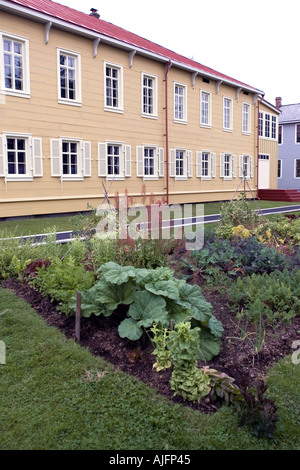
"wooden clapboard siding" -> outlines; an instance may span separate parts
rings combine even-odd
[[[98,142],[121,142],[131,146],[131,177],[121,181],[114,181],[110,191],[111,198],[117,192],[123,195],[126,190],[141,202],[143,186],[159,200],[166,194],[166,176],[155,180],[144,180],[136,176],[136,146],[153,145],[164,149],[166,161],[165,84],[165,64],[136,54],[133,60],[133,67],[129,66],[128,52],[99,42],[97,57],[93,58],[92,40],[51,27],[49,44],[44,41],[44,28],[42,24],[1,11],[1,30],[29,39],[31,99],[8,96],[1,97],[0,132],[10,132],[27,133],[42,139],[43,153],[43,177],[27,182],[6,182],[0,177],[0,217],[85,210],[88,204],[97,205],[102,199],[103,193],[102,182],[109,188],[110,182],[98,177]],[[170,203],[198,202],[230,199],[240,181],[238,176],[230,181],[219,177],[219,153],[230,152],[238,157],[242,153],[256,156],[257,134],[257,113],[252,94],[244,95],[242,90],[236,98],[236,88],[223,84],[216,94],[216,81],[204,82],[201,75],[197,76],[192,87],[191,73],[172,66],[168,76],[168,123],[169,149],[185,148],[193,153],[193,176],[184,182],[169,178]],[[91,176],[79,181],[63,181],[51,175],[50,140],[60,137],[77,138],[91,143]],[[81,107],[58,103],[57,64],[57,48],[80,54],[81,60]],[[123,68],[123,113],[104,111],[104,62],[115,64]],[[142,73],[157,76],[157,119],[142,117]],[[203,181],[196,176],[196,151],[207,150],[216,153],[217,176],[209,181]],[[187,93],[187,124],[174,122],[174,82],[186,85]],[[211,93],[213,114],[211,128],[200,127],[200,89]],[[223,96],[231,98],[233,105],[233,129],[230,133],[223,130]],[[251,104],[251,135],[242,135],[242,102]],[[250,181],[251,189],[256,190],[256,174]]]

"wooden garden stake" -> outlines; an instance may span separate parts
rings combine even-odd
[[[80,329],[81,311],[81,295],[80,291],[77,291],[76,298],[76,310],[75,329],[75,340],[79,342],[80,342]]]

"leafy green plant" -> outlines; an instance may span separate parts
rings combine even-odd
[[[43,266],[37,269],[37,273],[31,282],[35,288],[45,295],[58,302],[58,309],[63,313],[68,314],[73,313],[69,306],[69,301],[76,292],[78,290],[91,288],[95,281],[93,273],[89,271],[86,271],[83,264],[79,264],[72,256],[68,256],[65,260],[57,259],[53,260],[49,266]]]
[[[211,388],[211,397],[214,402],[219,399],[227,405],[233,404],[244,399],[239,388],[234,382],[235,380],[231,377],[224,373],[211,368],[208,366],[204,366],[201,370],[208,376],[210,380],[209,384]]]
[[[246,198],[246,193],[241,193],[238,199],[229,203],[227,202],[223,204],[220,209],[220,216],[221,224],[230,225],[233,227],[235,226],[242,225],[247,228],[251,228],[255,226],[259,221],[259,217],[255,211],[250,207],[249,203]]]
[[[62,253],[62,248],[60,244],[56,243],[56,233],[54,232],[45,237],[42,244],[33,244],[30,238],[26,239],[15,237],[15,233],[10,233],[6,231],[2,231],[0,234],[0,279],[6,279],[10,277],[15,279],[24,280],[25,271],[30,264],[38,259],[51,260],[61,255]]]
[[[203,248],[199,251],[192,252],[191,257],[191,261],[195,263],[200,274],[207,278],[218,279],[220,273],[224,273],[231,278],[236,278],[242,275],[249,275],[253,273],[270,273],[276,270],[282,270],[292,265],[286,255],[278,253],[274,247],[268,247],[264,244],[260,242],[254,237],[241,239],[237,238],[232,240],[223,239],[207,240]],[[194,270],[193,263],[185,265]]]
[[[126,306],[127,316],[119,325],[119,332],[120,336],[134,341],[139,339],[145,330],[151,327],[154,323],[158,323],[167,328],[172,320],[175,325],[183,321],[192,321],[194,327],[201,327],[199,339],[200,343],[199,359],[209,360],[220,352],[220,340],[223,330],[222,324],[212,314],[212,305],[206,301],[199,286],[187,284],[185,280],[175,279],[173,270],[163,267],[155,269],[135,268],[131,266],[121,266],[112,262],[102,265],[97,274],[99,279],[92,288],[82,292],[82,316],[100,315],[109,316],[120,306]],[[69,307],[75,309],[75,297],[73,297]]]
[[[198,402],[210,392],[209,382],[210,382],[209,376],[202,371],[197,366],[197,352],[199,345],[199,328],[191,328],[190,322],[181,322],[175,326],[175,329],[170,332],[167,347],[170,353],[170,357],[173,365],[173,370],[170,384],[175,396],[180,395],[185,399],[193,402],[198,401]]]
[[[152,365],[158,372],[162,370],[170,368],[172,364],[171,360],[170,353],[167,348],[167,344],[169,337],[169,329],[161,327],[161,325],[154,323],[151,328],[151,332],[153,336],[152,341],[155,347],[152,353],[156,356],[156,362]]]
[[[293,317],[300,314],[300,273],[298,269],[291,272],[285,269],[283,272],[276,271],[270,274],[265,273],[261,275],[253,274],[244,278],[240,278],[230,286],[230,298],[232,303],[233,309],[238,309],[238,318],[242,319],[245,315],[249,321],[258,325],[262,315],[268,324],[274,327],[279,323],[289,323]]]

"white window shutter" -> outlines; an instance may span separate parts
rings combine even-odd
[[[131,177],[131,146],[129,145],[125,145],[124,156],[125,163],[124,164],[125,177]]]
[[[33,176],[36,177],[42,177],[43,175],[43,165],[42,144],[42,139],[40,138],[32,138],[32,154],[33,172]]]
[[[159,148],[158,153],[159,151],[159,177],[164,177],[164,170],[165,166],[164,155],[164,148]]]
[[[142,146],[137,146],[136,149],[136,173],[137,177],[144,177],[144,150]]]
[[[245,156],[241,155],[239,157],[239,177],[242,178],[243,178],[243,161],[244,157]]]
[[[250,156],[250,178],[253,178],[254,176],[254,157],[252,156]]]
[[[107,168],[106,149],[106,144],[104,143],[98,143],[98,176],[101,177],[106,177],[107,175]]]
[[[4,151],[4,137],[0,136],[0,177],[5,176],[5,168]]]
[[[237,163],[236,155],[232,155],[232,177],[234,178],[236,177]]]
[[[51,153],[51,176],[54,177],[60,177],[62,174],[62,165],[60,147],[61,149],[61,144],[59,139],[51,139],[50,141]]]
[[[176,151],[173,149],[171,149],[169,153],[170,160],[169,163],[169,176],[172,177],[176,177]]]
[[[200,178],[202,175],[202,152],[196,152],[196,176]]]
[[[220,155],[220,177],[223,178],[224,178],[224,155],[222,152]]]
[[[187,171],[188,177],[193,177],[193,155],[192,151],[187,151]]]
[[[91,171],[92,173],[91,166],[91,160],[92,162],[91,153],[91,143],[86,141],[84,141],[83,144],[83,176],[86,177],[91,177]]]
[[[211,153],[211,175],[212,177],[216,177],[216,153]]]

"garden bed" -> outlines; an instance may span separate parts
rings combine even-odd
[[[227,374],[234,379],[238,386],[246,379],[251,384],[265,379],[268,369],[276,362],[292,352],[292,343],[299,338],[300,324],[300,318],[296,317],[286,326],[279,325],[275,330],[267,326],[264,344],[259,353],[255,354],[253,346],[247,338],[241,339],[241,332],[237,325],[236,315],[228,309],[226,296],[219,293],[217,289],[206,291],[205,286],[201,285],[206,300],[212,304],[214,316],[222,322],[224,330],[220,354],[208,362],[210,367]],[[123,371],[131,374],[148,385],[155,388],[161,394],[178,403],[185,404],[201,411],[209,413],[216,411],[220,404],[211,402],[209,397],[205,397],[201,403],[194,403],[186,402],[180,397],[174,397],[170,387],[171,369],[158,372],[152,368],[156,358],[152,355],[153,345],[146,334],[138,342],[120,338],[118,331],[118,325],[125,315],[120,308],[109,319],[102,316],[98,317],[82,318],[80,344],[90,350],[92,354],[101,357]],[[59,328],[67,337],[75,339],[75,317],[62,315],[58,312],[54,303],[27,284],[8,279],[2,283],[3,287],[13,292],[19,297],[25,300],[44,318],[49,325]],[[199,363],[200,368],[206,363]],[[251,333],[250,326],[247,333]]]

